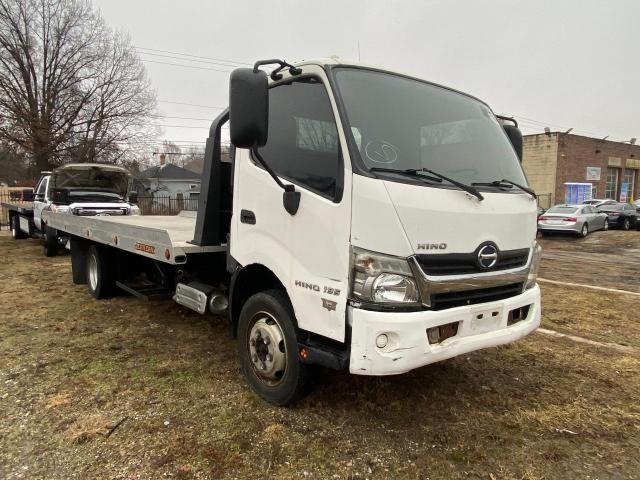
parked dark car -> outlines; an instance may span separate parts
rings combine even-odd
[[[628,230],[633,227],[640,225],[640,216],[633,205],[625,203],[617,203],[613,204],[606,204],[598,208],[599,212],[606,213],[611,228],[620,228],[624,230]]]

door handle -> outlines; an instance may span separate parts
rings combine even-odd
[[[244,223],[252,225],[256,224],[256,217],[253,211],[243,209],[241,212],[240,219],[241,223]]]

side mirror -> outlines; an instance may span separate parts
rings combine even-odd
[[[523,156],[523,138],[522,134],[520,130],[517,126],[505,124],[503,128],[515,150],[520,162],[522,162]]]
[[[233,70],[230,77],[230,84],[229,115],[231,143],[238,148],[251,148],[264,146],[267,142],[268,130],[268,84],[267,75],[264,71],[245,68]]]
[[[136,191],[131,191],[130,193],[129,191],[128,198],[129,202],[135,204],[138,202],[138,192]]]

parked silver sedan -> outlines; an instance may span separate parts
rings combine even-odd
[[[542,215],[538,217],[538,229],[541,233],[552,232],[560,232],[573,233],[585,238],[589,232],[603,229],[607,231],[609,227],[607,215],[598,211],[590,205],[572,205],[562,204],[550,208]]]

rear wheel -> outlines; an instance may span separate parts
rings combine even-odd
[[[309,367],[302,363],[298,356],[298,346],[293,311],[289,301],[285,294],[278,290],[270,290],[253,295],[248,299],[241,311],[238,327],[238,351],[241,369],[248,383],[257,394],[268,402],[281,406],[289,404],[299,398],[305,393],[309,377]]]
[[[100,247],[92,245],[88,248],[86,269],[87,267],[86,279],[89,291],[94,298],[99,299],[109,298],[113,294],[115,287],[115,274],[111,252],[105,247]]]
[[[584,223],[581,230],[580,235],[583,238],[587,236],[589,232],[588,224],[586,223]]]
[[[26,238],[27,235],[20,229],[19,221],[19,217],[17,214],[13,214],[15,215],[12,215],[10,225],[11,223],[11,228],[12,238],[15,239],[21,239]]]
[[[608,219],[605,219],[603,227],[603,230],[606,231],[609,229],[609,224]]]
[[[623,221],[622,228],[624,230],[629,230],[630,228],[630,222],[629,218],[625,218]]]
[[[43,236],[43,252],[46,257],[52,257],[56,255],[58,251],[58,247],[57,230],[52,228],[45,225]]]

